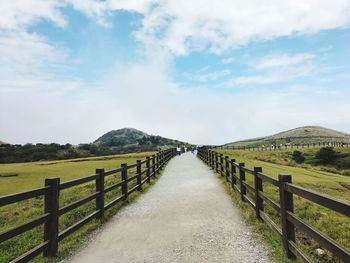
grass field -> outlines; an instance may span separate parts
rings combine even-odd
[[[9,177],[0,177],[0,196],[20,192],[44,186],[44,179],[50,177],[60,177],[62,182],[86,176],[90,174],[94,174],[96,168],[105,168],[105,170],[109,170],[120,167],[121,163],[133,164],[139,159],[143,159],[153,153],[149,153],[127,154],[114,156],[98,157],[58,161],[51,161],[15,164],[0,164],[0,174],[16,174],[19,176]],[[7,230],[35,218],[43,213],[43,198],[39,197],[0,208],[0,232]],[[0,263],[8,262],[32,248],[43,241],[43,227],[38,227],[34,229],[0,244]],[[59,249],[59,258],[50,261],[57,261],[68,255],[71,251],[78,247],[91,231],[97,228],[101,224],[98,220],[94,220],[69,237],[60,242]],[[91,194],[95,191],[95,187],[94,183],[89,183],[61,191],[60,200],[60,207]],[[64,229],[83,218],[95,209],[95,203],[92,201],[60,217],[59,226],[60,230]],[[106,203],[113,199],[121,194],[119,188],[106,194]],[[113,176],[105,182],[106,186],[120,181],[120,174]],[[106,214],[106,219],[116,212],[123,204],[109,210]],[[34,262],[40,262],[49,261],[40,256]],[[134,173],[131,171],[130,176]],[[133,198],[139,194],[135,194]]]
[[[60,177],[62,182],[95,173],[95,168],[105,168],[105,170],[120,167],[120,163],[129,163],[127,164],[135,163],[137,159],[143,159],[147,156],[149,156],[153,153],[139,153],[135,154],[129,154],[100,157],[95,157],[55,161],[31,162],[27,163],[5,164],[0,164],[0,174],[16,174],[19,176],[9,177],[0,177],[0,196],[27,190],[44,186],[44,182],[45,178],[54,177]]]
[[[217,151],[237,160],[235,162],[244,162],[247,168],[252,168],[255,166],[259,166],[263,168],[263,173],[271,176],[277,178],[279,174],[291,174],[293,183],[336,198],[350,203],[350,177],[333,173],[323,171],[323,167],[314,167],[310,165],[297,165],[286,158],[289,153],[285,151],[262,152],[252,151],[224,150]],[[350,249],[350,219],[328,209],[321,207],[303,199],[295,196],[295,213],[306,222],[330,236],[344,246]],[[302,248],[313,255],[315,249],[320,247],[315,241],[309,238],[303,233],[298,231],[297,236]],[[277,188],[271,185],[264,183],[264,191],[275,201],[279,201],[279,193]],[[322,262],[333,262],[334,260],[329,252],[321,258],[315,256],[314,260]],[[280,223],[276,214],[273,210],[266,208],[269,215],[274,218],[276,222]],[[253,175],[246,174],[248,183],[253,187]],[[277,163],[284,163],[284,165]]]

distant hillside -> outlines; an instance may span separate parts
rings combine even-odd
[[[273,144],[283,144],[287,143],[296,144],[319,143],[330,142],[335,142],[350,143],[350,134],[345,133],[330,129],[318,126],[305,126],[278,133],[274,135],[265,137],[244,140],[226,144],[228,146],[256,146],[263,145],[267,146]]]
[[[114,130],[107,133],[98,138],[93,144],[104,147],[125,148],[146,148],[153,147],[170,146],[174,146],[180,144],[188,144],[183,142],[176,140],[166,138],[159,136],[150,135],[136,129],[132,128],[124,128],[122,129]]]
[[[182,142],[158,136],[149,135],[139,130],[128,128],[111,131],[98,138],[94,143],[80,144],[76,146],[69,144],[62,145],[54,143],[46,144],[39,143],[35,144],[28,143],[24,145],[20,145],[0,144],[0,163],[7,163],[26,162],[48,160],[62,160],[76,158],[113,155],[133,152],[156,151],[168,147],[173,147],[179,144],[186,144]]]
[[[0,140],[0,145],[4,144],[8,144],[8,143],[1,141]]]

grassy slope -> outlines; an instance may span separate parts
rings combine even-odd
[[[350,135],[345,133],[330,129],[322,127],[316,126],[306,126],[282,132],[269,136],[258,138],[249,139],[226,144],[226,145],[231,146],[257,146],[262,145],[269,146],[272,144],[283,144],[288,143],[299,144],[318,143],[335,142],[339,142],[350,143]]]
[[[315,169],[310,166],[300,167],[294,167],[257,160],[254,158],[264,158],[270,161],[275,160],[283,160],[288,163],[283,156],[287,154],[282,151],[270,152],[261,152],[229,150],[218,150],[222,153],[236,159],[236,162],[244,162],[248,168],[259,166],[263,167],[263,173],[271,176],[277,178],[279,173],[291,174],[293,179],[293,183],[331,196],[349,202],[350,200],[350,177],[322,171]],[[350,248],[350,219],[338,214],[330,210],[311,203],[301,198],[295,197],[295,211],[297,215],[313,226],[321,230],[346,247]],[[305,248],[311,246],[312,250],[320,246],[316,243],[308,238],[300,232],[298,236]],[[278,190],[274,187],[264,183],[264,191],[277,202],[278,200]],[[251,175],[247,174],[248,183],[253,186],[253,179]],[[272,210],[268,210],[269,214],[277,220],[277,217]]]
[[[0,178],[0,196],[43,186],[45,177],[57,176],[61,177],[61,181],[65,181],[95,173],[95,168],[104,168],[108,170],[119,167],[121,163],[126,163],[130,164],[135,163],[137,159],[143,159],[153,153],[140,153],[115,156],[79,159],[63,161],[55,161],[15,164],[0,165],[0,173],[18,173],[19,177]],[[0,208],[0,232],[7,230],[35,218],[43,213],[43,197],[32,199]],[[0,262],[7,262],[32,248],[43,240],[43,230],[41,226],[34,229],[0,244]],[[95,229],[100,225],[99,221],[95,220],[85,226],[79,231],[61,242],[59,248],[59,258],[66,256],[70,251],[78,246],[86,237],[88,233]],[[78,186],[62,191],[60,197],[60,207],[91,194],[95,191],[95,186],[92,182]],[[94,200],[60,217],[60,230],[64,229],[81,219],[93,211],[95,207]],[[118,189],[106,194],[106,203],[120,195],[120,190]],[[120,181],[120,174],[116,176],[112,176],[105,181],[106,186]],[[106,213],[106,219],[117,211],[122,205],[118,205]],[[34,261],[39,262],[45,261],[41,256]],[[130,172],[131,176],[135,171]]]

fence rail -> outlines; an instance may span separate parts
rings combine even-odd
[[[151,177],[155,178],[160,171],[169,160],[176,155],[176,149],[168,149],[146,158],[145,160],[137,160],[136,164],[122,164],[120,168],[107,171],[103,169],[97,169],[95,174],[62,183],[60,183],[60,178],[51,178],[45,179],[45,186],[41,188],[0,197],[0,207],[5,206],[22,201],[38,197],[44,197],[44,214],[35,219],[13,228],[0,233],[0,243],[8,240],[41,225],[44,225],[44,238],[43,242],[10,262],[27,262],[42,253],[46,257],[52,257],[57,255],[59,242],[95,218],[102,219],[105,211],[120,202],[128,199],[129,195],[136,191],[141,191],[143,184],[151,182]],[[60,191],[66,189],[89,182],[94,182],[96,191],[92,194],[82,198],[60,208],[59,201]],[[83,205],[95,199],[96,209],[91,213],[79,221],[59,232],[59,218],[66,213]],[[107,204],[105,204],[104,194],[118,188],[121,188],[121,194]],[[119,173],[121,177],[121,181],[107,187],[105,185],[105,178]],[[136,167],[136,175],[129,177],[128,172]],[[130,188],[130,183],[136,180],[136,184]],[[145,169],[141,164],[146,164]]]
[[[228,181],[231,185],[241,196],[242,201],[247,202],[256,212],[256,217],[263,221],[275,231],[281,238],[288,257],[292,259],[297,258],[303,262],[312,262],[310,258],[301,251],[296,244],[295,229],[298,228],[315,240],[321,245],[332,253],[338,259],[344,262],[350,262],[350,249],[344,247],[334,240],[325,234],[309,225],[300,218],[294,212],[294,208],[293,195],[298,196],[311,202],[327,208],[339,213],[350,218],[350,204],[293,184],[291,175],[280,174],[278,180],[262,173],[262,167],[256,167],[252,170],[247,168],[244,163],[236,163],[235,159],[229,159],[229,157],[212,150],[203,147],[197,150],[199,158]],[[267,183],[278,188],[279,194],[279,201],[278,203],[269,198],[264,192],[264,183]],[[281,227],[265,212],[266,204],[276,211],[280,219]],[[246,173],[253,175],[254,181],[254,186],[249,185],[246,180]],[[253,200],[246,194],[250,191]]]

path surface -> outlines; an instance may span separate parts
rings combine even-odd
[[[71,262],[77,263],[128,262],[235,262],[270,262],[262,245],[256,240],[251,232],[243,222],[240,213],[211,170],[191,153],[186,153],[171,160],[165,169],[164,174],[152,188],[135,202],[125,207],[114,217],[97,233],[93,236],[92,241],[71,258]]]

